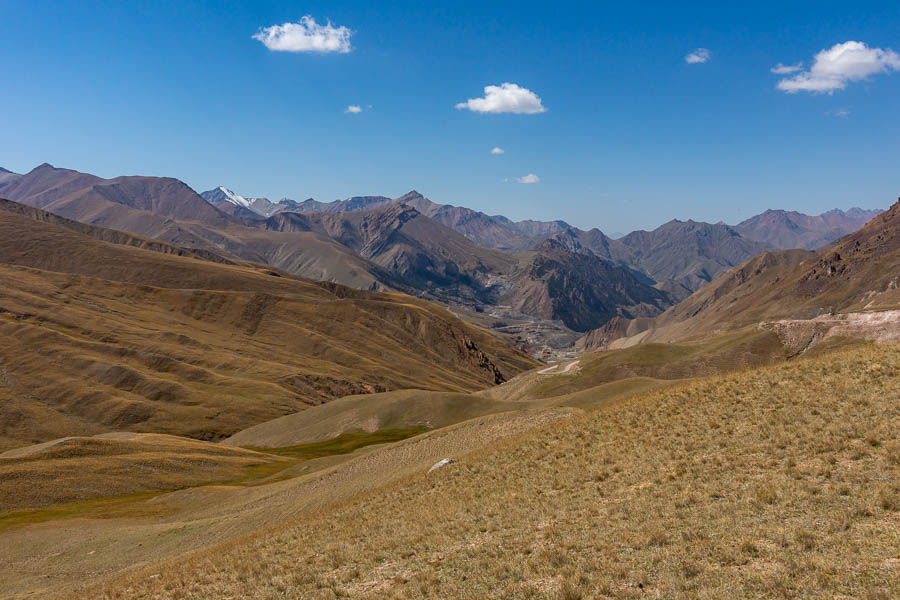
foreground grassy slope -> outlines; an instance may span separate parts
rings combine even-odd
[[[429,475],[424,473],[375,493],[238,542],[107,584],[101,598],[380,598],[451,597],[455,598],[822,597],[895,598],[900,590],[900,347],[866,347],[688,382],[520,435]]]
[[[354,498],[426,470],[435,462],[447,456],[460,456],[553,420],[569,418],[576,412],[570,409],[539,409],[481,417],[395,443],[363,448],[351,454],[305,460],[263,481],[253,480],[254,485],[205,485],[150,497],[99,499],[79,512],[60,514],[55,506],[44,510],[57,512],[52,520],[30,525],[21,523],[0,532],[0,561],[6,568],[0,571],[0,597],[74,597],[77,585],[97,582],[123,570],[155,565],[194,550],[240,538],[252,532],[279,526],[310,514],[319,514]],[[337,442],[333,440],[319,445],[320,450]]]
[[[216,440],[252,425],[345,395],[403,388],[419,388],[458,392],[482,389],[537,363],[487,333],[464,323],[436,305],[401,294],[365,292],[283,276],[257,265],[228,265],[113,243],[23,215],[0,211],[0,356],[0,395],[6,409],[0,416],[0,450],[72,435],[89,435],[114,430],[169,433]]]

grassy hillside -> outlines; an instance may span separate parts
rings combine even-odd
[[[831,597],[892,598],[900,595],[900,519],[900,347],[861,347],[853,350],[686,383],[524,433],[431,474],[422,473],[333,509],[313,513],[253,537],[157,567],[85,592],[92,598],[171,598],[248,597],[261,598],[446,598]]]
[[[228,265],[108,242],[20,214],[0,212],[0,329],[0,397],[8,400],[0,422],[0,449],[74,435],[89,435],[114,430],[170,433],[217,440],[249,426],[348,394],[410,388],[463,392],[484,388],[537,363],[490,335],[463,322],[430,303],[400,294],[378,294],[297,279],[258,265]]]
[[[479,395],[507,401],[536,400],[551,401],[571,394],[585,392],[602,385],[636,379],[640,387],[642,379],[671,380],[718,374],[739,369],[769,364],[785,359],[787,352],[776,334],[754,328],[748,328],[696,341],[666,344],[644,344],[617,350],[582,354],[570,370],[563,369],[558,372],[529,371],[500,386],[478,392]]]
[[[98,581],[124,569],[155,565],[189,551],[240,538],[252,532],[275,527],[310,514],[318,514],[391,483],[425,471],[442,457],[457,456],[556,420],[570,418],[576,412],[569,409],[541,409],[481,417],[392,444],[364,448],[353,453],[307,460],[257,485],[207,485],[153,496],[100,499],[74,513],[57,514],[54,519],[34,525],[19,524],[0,533],[0,559],[7,568],[0,572],[0,597],[34,596],[72,598],[78,584]]]
[[[118,433],[89,437],[66,438],[0,453],[0,528],[7,522],[7,512],[104,497],[119,496],[141,492],[176,489],[202,483],[227,481],[250,475],[252,467],[271,465],[274,470],[285,461],[275,456],[167,435]]]
[[[529,404],[525,402],[510,402],[487,398],[473,394],[416,390],[399,390],[377,394],[349,396],[248,428],[223,441],[225,445],[234,446],[282,447],[334,438],[349,432],[374,432],[390,429],[411,429],[415,428],[434,429],[468,420],[480,416],[526,408]]]
[[[615,351],[588,353],[556,367],[543,367],[520,374],[506,383],[469,394],[415,390],[400,390],[376,394],[348,396],[248,428],[222,442],[234,446],[273,448],[320,441],[351,432],[374,432],[387,429],[439,428],[480,416],[550,406],[593,408],[684,379],[769,364],[785,359],[788,352],[775,333],[751,328],[700,341],[677,344],[648,344]]]

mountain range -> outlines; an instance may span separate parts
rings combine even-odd
[[[543,222],[530,220],[515,222],[502,216],[490,216],[484,213],[463,207],[433,203],[415,190],[394,199],[383,196],[360,196],[326,203],[310,199],[299,202],[284,198],[275,204],[264,198],[247,199],[221,186],[215,189],[201,193],[202,197],[224,212],[245,216],[248,210],[255,217],[268,217],[281,212],[314,213],[331,213],[365,211],[385,208],[393,204],[404,204],[412,207],[422,214],[460,233],[480,246],[512,252],[527,250],[557,232],[569,227],[567,223],[560,221]]]
[[[847,211],[834,209],[816,216],[807,215],[794,211],[770,210],[737,224],[734,228],[745,238],[768,244],[777,249],[785,249],[800,248],[810,250],[816,250],[856,230],[882,212],[881,210],[865,210],[858,208],[852,208]]]
[[[145,177],[103,178],[44,165],[26,175],[0,173],[0,212],[0,527],[0,595],[23,598],[412,596],[509,597],[674,596],[702,588],[721,598],[741,589],[755,595],[849,596],[876,585],[875,597],[891,597],[885,575],[895,558],[898,491],[896,388],[900,388],[898,348],[861,342],[900,342],[900,202],[824,248],[780,250],[729,225],[680,221],[613,239],[598,231],[519,222],[524,234],[543,238],[514,253],[477,244],[460,230],[427,215],[425,199],[347,202],[364,210],[254,212],[258,200],[205,200],[177,179]],[[534,328],[585,332],[567,359],[544,365],[506,331],[526,314]],[[800,564],[805,571],[787,574],[770,566]],[[829,216],[838,221],[863,217],[852,211]]]
[[[651,318],[690,295],[726,270],[751,257],[794,240],[808,244],[845,234],[870,212],[855,209],[846,213],[834,211],[805,219],[798,213],[784,213],[779,221],[772,210],[737,226],[673,220],[652,231],[636,231],[614,240],[598,229],[580,230],[562,221],[514,221],[463,207],[433,203],[415,190],[394,199],[383,196],[362,196],[331,202],[281,200],[277,203],[239,195],[222,186],[199,195],[177,178],[130,176],[108,179],[44,164],[23,175],[4,171],[0,176],[0,196],[83,223],[125,231],[231,260],[261,263],[307,278],[334,282],[360,289],[405,292],[483,313],[489,308],[505,306],[539,320],[554,321],[578,333],[601,327],[611,319]]]
[[[900,199],[889,210],[881,212],[855,232],[815,252],[801,249],[762,253],[723,273],[709,284],[654,318],[635,320],[620,319],[586,335],[578,345],[584,349],[683,339],[711,332],[788,319],[796,321],[797,327],[819,331],[833,315],[895,309],[900,301]]]

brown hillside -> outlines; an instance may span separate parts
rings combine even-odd
[[[186,256],[226,264],[236,264],[231,261],[213,253],[198,249],[189,249],[176,246],[151,238],[118,230],[89,225],[63,217],[50,212],[0,198],[0,211],[22,215],[33,220],[60,226],[80,234],[102,241],[117,244],[131,246],[147,250],[180,256]]]
[[[5,284],[0,290],[0,393],[7,401],[0,429],[0,446],[9,447],[70,435],[92,434],[115,429],[162,432],[216,439],[257,423],[344,395],[402,388],[470,391],[497,383],[536,363],[490,335],[464,323],[430,303],[400,294],[371,293],[284,277],[261,266],[225,265],[100,241],[62,227],[9,212],[0,212],[0,271]]]
[[[206,442],[166,435],[152,434],[114,433],[90,437],[69,437],[10,451],[0,454],[0,506],[4,513],[13,510],[32,509],[54,504],[87,500],[105,496],[119,496],[141,492],[171,490],[206,482],[218,482],[237,479],[246,473],[249,467],[283,462],[278,457]]]
[[[278,521],[258,534],[187,556],[175,557],[84,590],[78,597],[93,598],[394,598],[895,598],[900,592],[898,569],[900,486],[898,390],[900,386],[900,354],[895,347],[866,347],[847,352],[689,382],[536,428],[477,452],[449,454],[459,462],[429,474],[424,466],[416,475],[325,508],[313,506],[290,521]],[[389,450],[413,452],[410,444]]]
[[[45,209],[60,216],[87,224],[124,231],[160,240],[177,246],[220,255],[228,258],[260,262],[312,279],[338,282],[365,289],[384,289],[389,277],[383,276],[379,267],[323,236],[309,232],[287,233],[266,232],[251,226],[252,222],[227,215],[212,206],[182,182],[169,178],[133,176],[106,180],[93,176],[45,164],[11,181],[0,182],[0,196],[27,205]]]
[[[815,253],[801,250],[793,250],[762,254],[724,273],[711,283],[650,322],[647,330],[624,343],[680,339],[774,319],[810,319],[822,314],[891,309],[900,307],[900,292],[897,288],[900,280],[900,201],[854,233],[832,246]]]

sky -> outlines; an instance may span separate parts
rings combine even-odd
[[[900,2],[589,2],[581,3],[495,2],[121,2],[0,0],[0,124],[0,166],[23,173],[44,162],[108,177],[130,174],[173,176],[200,191],[223,185],[243,195],[328,201],[355,195],[398,196],[414,188],[432,200],[520,219],[562,219],[576,226],[614,232],[650,229],[673,218],[735,223],[771,207],[816,214],[835,207],[887,208],[900,193]]]

